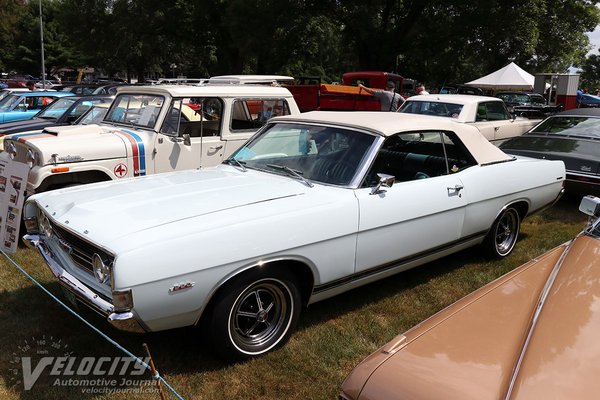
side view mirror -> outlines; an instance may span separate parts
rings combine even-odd
[[[587,195],[582,198],[579,208],[579,212],[580,211],[587,215],[591,217],[595,217],[596,218],[600,216],[600,198],[591,195]]]
[[[191,137],[189,133],[184,133],[183,136],[183,142],[185,146],[191,146]]]
[[[388,188],[392,187],[395,182],[395,177],[391,175],[386,174],[378,173],[379,180],[377,184],[372,190],[370,194],[373,195],[386,192],[387,191],[382,188]]]

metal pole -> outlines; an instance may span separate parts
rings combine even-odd
[[[46,88],[45,71],[45,66],[44,47],[43,30],[42,9],[42,5],[41,0],[39,0],[39,8],[40,24],[40,28],[41,50],[41,55],[42,77],[42,88],[44,89]]]

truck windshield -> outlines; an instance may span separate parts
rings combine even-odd
[[[164,98],[161,96],[137,94],[124,94],[116,97],[103,122],[109,123],[124,124],[130,126],[145,128],[154,128],[158,116],[164,104]]]

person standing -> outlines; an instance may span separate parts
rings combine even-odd
[[[427,92],[424,85],[423,84],[419,84],[416,89],[416,94],[419,95],[427,95],[430,93],[428,92]]]
[[[404,103],[404,99],[402,96],[395,92],[395,85],[393,81],[388,81],[385,90],[375,89],[368,88],[363,85],[359,83],[358,87],[364,90],[368,93],[376,97],[380,100],[381,107],[381,111],[389,111],[394,112]]]

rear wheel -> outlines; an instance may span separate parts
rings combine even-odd
[[[489,257],[496,258],[501,258],[510,254],[514,247],[518,238],[520,227],[520,216],[517,210],[512,207],[510,207],[503,211],[493,224],[491,229],[483,243],[484,250]]]
[[[262,355],[279,347],[287,341],[298,320],[300,311],[300,295],[293,276],[285,271],[272,271],[266,274],[255,271],[250,271],[237,279],[222,290],[218,296],[212,313],[211,330],[216,353],[228,359],[243,359]]]

